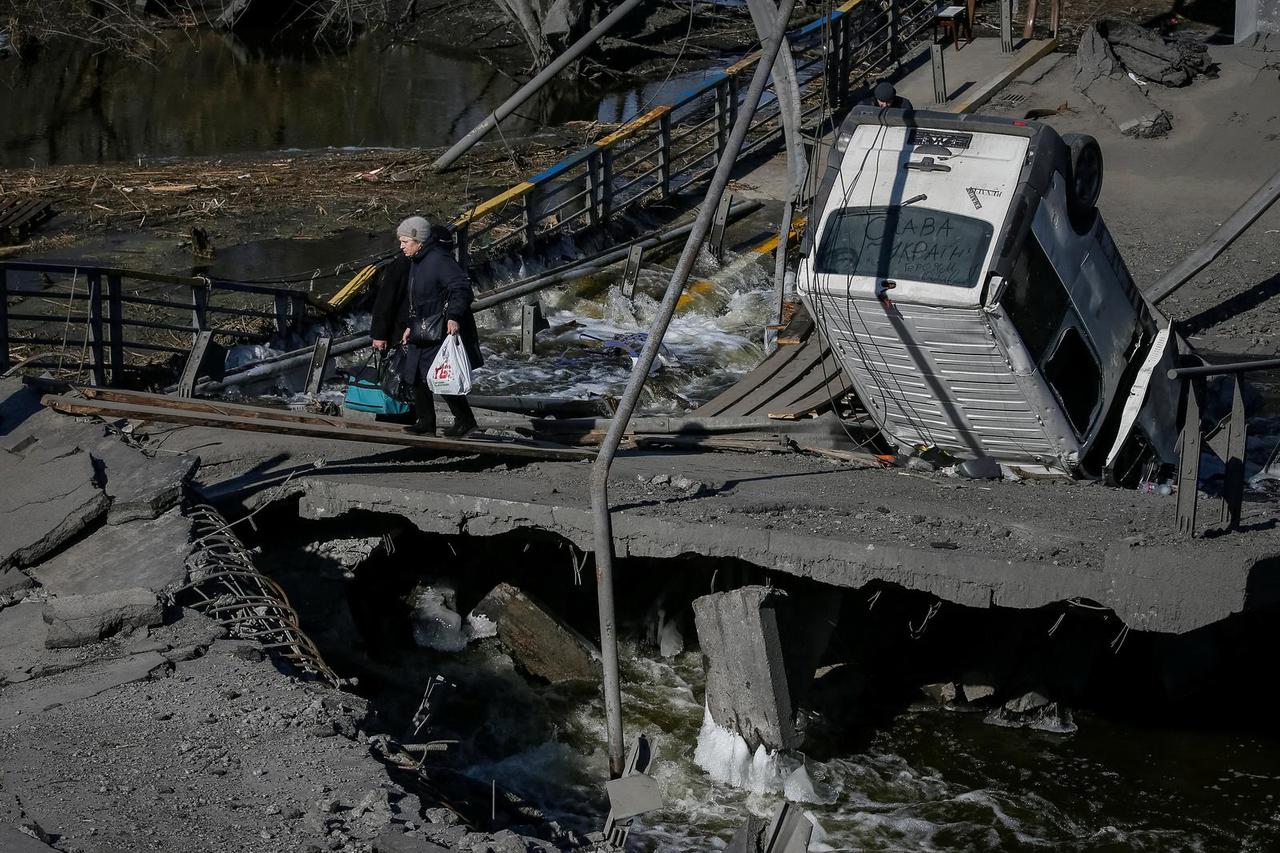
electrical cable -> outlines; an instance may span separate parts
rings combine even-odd
[[[647,102],[638,109],[635,114],[638,117],[646,114],[674,74],[686,50],[693,28],[696,6],[699,0],[689,0],[689,17],[685,34],[682,39],[680,47],[666,75],[660,84],[654,88]],[[606,134],[601,133],[591,140],[593,142]]]

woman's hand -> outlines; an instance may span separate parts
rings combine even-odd
[[[402,346],[407,346],[409,342],[409,338],[410,332],[409,328],[406,328],[403,333],[401,342]]]
[[[387,341],[383,340],[374,339],[372,342],[373,349],[378,350],[382,350],[386,349],[387,345]]]
[[[457,335],[460,331],[460,325],[456,320],[450,319],[447,322],[447,333],[450,335]]]

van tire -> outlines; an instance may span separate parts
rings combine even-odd
[[[1101,149],[1094,137],[1086,134],[1067,133],[1061,137],[1069,150],[1071,171],[1070,190],[1068,194],[1068,202],[1073,218],[1089,219],[1101,193],[1103,174],[1103,161]]]

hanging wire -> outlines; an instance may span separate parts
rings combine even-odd
[[[689,16],[686,31],[683,37],[677,54],[661,83],[653,89],[649,98],[635,113],[636,117],[645,115],[652,106],[674,74],[686,50],[694,24],[695,10],[698,0],[690,0],[689,7]],[[592,139],[592,142],[607,134],[601,133]]]

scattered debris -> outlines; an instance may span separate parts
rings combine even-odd
[[[986,717],[985,722],[994,725],[1012,728],[1030,728],[1035,730],[1061,734],[1070,734],[1076,732],[1077,728],[1070,709],[1036,691],[1029,691],[1005,702]]]
[[[1102,20],[1085,30],[1077,51],[1074,87],[1086,95],[1124,134],[1140,138],[1153,138],[1168,135],[1173,125],[1173,115],[1151,98],[1151,82],[1171,87],[1187,86],[1198,76],[1217,76],[1204,44],[1184,38],[1169,39],[1131,23],[1111,20]]]

